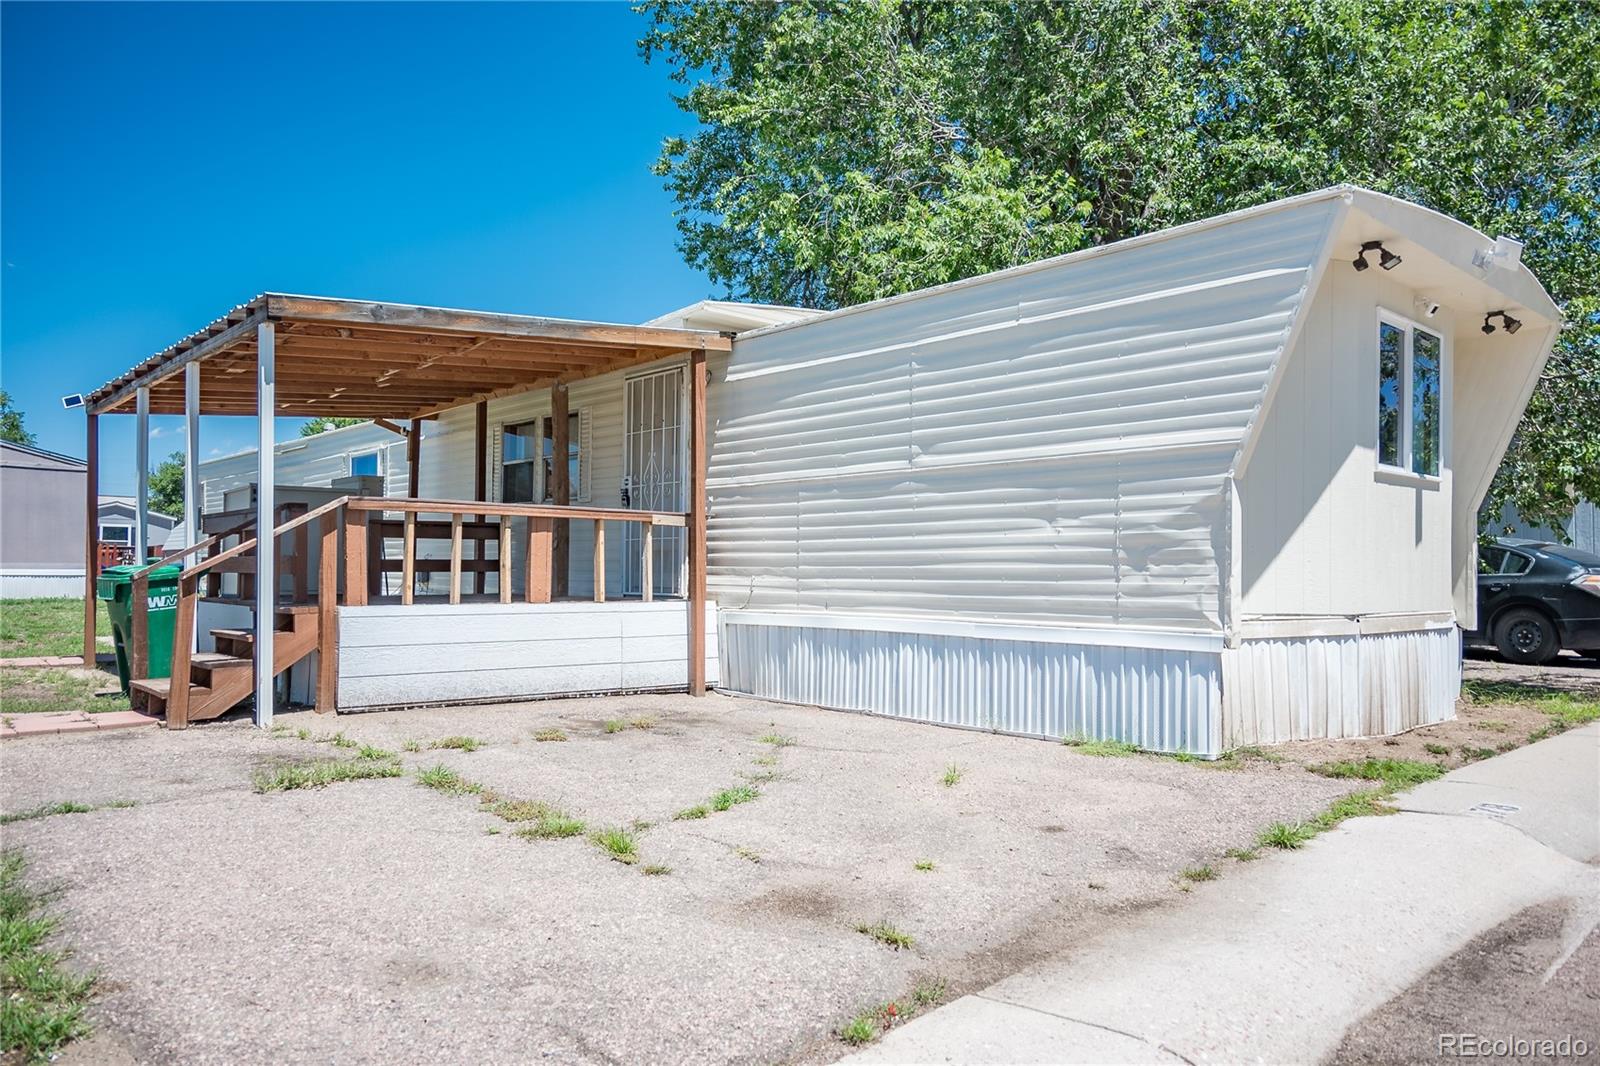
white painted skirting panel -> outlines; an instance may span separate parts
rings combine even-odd
[[[0,598],[6,599],[75,598],[81,599],[84,593],[85,576],[82,567],[75,570],[40,569],[10,569],[0,572]]]
[[[1299,740],[1387,735],[1452,718],[1461,683],[1460,636],[1454,625],[1395,633],[1295,636],[1246,640],[1222,653],[1224,741],[1227,747]]]
[[[629,600],[604,603],[380,605],[339,609],[340,655],[338,702],[340,709],[473,701],[503,700],[687,686],[687,606],[679,599],[646,603]],[[707,680],[717,683],[719,659],[715,605],[707,603]]]
[[[779,623],[763,614],[729,611],[722,614],[723,691],[953,726],[1054,739],[1069,735],[1126,740],[1150,750],[1219,754],[1222,674],[1219,651],[1089,645],[936,632],[918,633],[903,625],[891,631],[844,627],[846,619],[835,614],[826,624],[807,625],[805,615],[790,614]]]

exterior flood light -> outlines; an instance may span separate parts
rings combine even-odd
[[[1352,262],[1352,266],[1358,271],[1364,271],[1370,266],[1365,257],[1370,252],[1375,251],[1379,252],[1379,264],[1383,270],[1391,270],[1402,262],[1402,257],[1387,250],[1380,241],[1372,240],[1363,243],[1357,256]]]
[[[1502,324],[1508,334],[1516,334],[1522,325],[1521,320],[1514,318],[1503,309],[1487,313],[1481,330],[1485,335],[1492,334],[1497,329],[1491,320],[1498,317],[1502,320]]]

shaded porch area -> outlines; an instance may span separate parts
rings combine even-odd
[[[267,293],[88,396],[89,493],[98,492],[97,418],[104,414],[132,414],[138,421],[139,509],[147,511],[149,416],[183,413],[187,430],[185,549],[161,562],[181,564],[171,678],[149,677],[148,566],[135,577],[133,652],[136,693],[175,726],[220,713],[253,695],[257,724],[268,725],[279,693],[298,683],[320,710],[670,688],[702,693],[715,679],[714,617],[705,602],[705,390],[707,353],[731,349],[729,336],[701,330],[609,324]],[[489,405],[534,392],[546,396],[544,455],[567,455],[581,421],[567,412],[568,387],[662,363],[682,385],[681,422],[673,427],[686,455],[670,499],[623,487],[620,506],[577,506],[576,465],[546,459],[533,502],[513,501],[502,480],[499,423],[491,446]],[[274,416],[367,418],[405,438],[409,477],[405,497],[280,485],[275,477]],[[256,474],[246,506],[201,515],[197,464],[201,415],[252,416],[257,422]],[[424,456],[423,441],[442,418],[473,433],[471,449],[446,440],[438,456]],[[449,498],[421,498],[424,465],[432,483],[454,489]],[[568,594],[573,567],[593,565],[580,584],[580,597]],[[659,575],[662,558],[682,560],[670,580]],[[85,644],[94,646],[94,614],[85,611]],[[572,555],[574,531],[585,555]]]

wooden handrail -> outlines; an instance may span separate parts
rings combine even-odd
[[[660,526],[684,526],[688,517],[682,512],[640,510],[620,508],[601,508],[544,504],[499,503],[483,501],[435,500],[403,498],[348,497],[350,510],[360,511],[390,511],[406,513],[481,514],[510,517],[614,521],[650,522]]]
[[[159,567],[171,565],[200,551],[207,549],[223,539],[237,534],[243,530],[254,526],[256,520],[251,519],[210,537],[190,547],[169,555],[148,565],[132,575],[132,580],[137,581],[144,579],[152,572]]]
[[[271,533],[272,540],[313,520],[350,503],[355,497],[344,496],[323,504],[274,528]],[[222,562],[243,554],[255,548],[259,537],[253,537],[184,571],[184,577],[197,576]]]

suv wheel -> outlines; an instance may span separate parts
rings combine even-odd
[[[1505,613],[1497,622],[1495,628],[1495,643],[1501,654],[1510,661],[1522,664],[1539,665],[1554,659],[1560,650],[1558,635],[1550,619],[1538,611],[1526,608],[1516,608]]]

